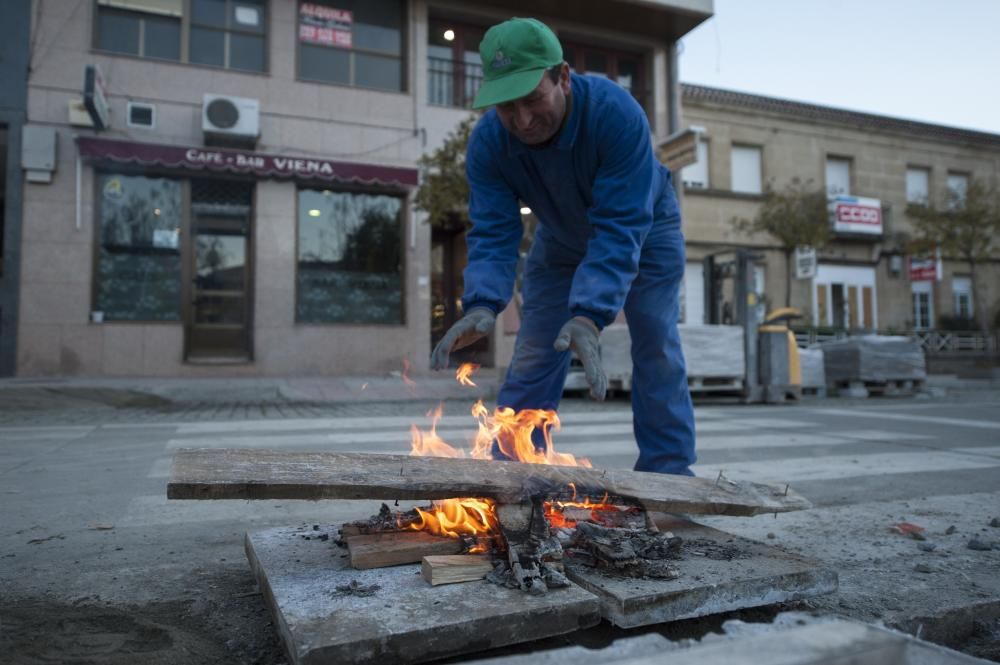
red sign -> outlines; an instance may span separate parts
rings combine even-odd
[[[878,235],[882,234],[882,215],[881,202],[877,199],[846,196],[838,196],[831,201],[834,232],[859,234]]]
[[[933,281],[937,279],[937,261],[933,258],[925,258],[909,257],[909,277],[910,281]]]
[[[331,46],[352,48],[352,37],[353,13],[347,10],[342,10],[312,3],[304,3],[300,5],[299,18],[299,38],[301,42]]]

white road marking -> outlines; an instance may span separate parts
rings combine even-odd
[[[1000,429],[1000,422],[994,421],[977,420],[943,417],[900,414],[883,411],[838,409],[815,409],[814,413],[878,419],[885,420],[898,420],[913,423],[927,423],[948,425],[962,427],[988,429]]]
[[[922,451],[918,452],[883,453],[860,455],[825,456],[817,458],[812,465],[801,458],[778,459],[755,462],[734,462],[726,464],[695,465],[693,469],[698,476],[715,477],[721,470],[729,479],[761,482],[789,482],[813,480],[827,480],[863,476],[884,476],[888,479],[895,474],[948,471],[966,469],[997,468],[1000,472],[1000,462],[987,456],[943,451]]]

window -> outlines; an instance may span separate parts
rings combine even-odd
[[[761,154],[761,147],[734,145],[731,152],[732,184],[732,191],[753,194],[762,194]]]
[[[98,0],[96,24],[96,44],[98,49],[144,57],[176,60],[237,70],[262,72],[266,70],[266,0]],[[181,53],[182,33],[187,34],[187,53]]]
[[[696,162],[683,168],[681,172],[682,181],[685,186],[694,189],[709,189],[708,141],[699,138],[697,145]]]
[[[906,170],[906,202],[919,205],[927,205],[929,201],[929,190],[930,172],[928,168],[911,167]]]
[[[180,60],[181,28],[183,0],[98,0],[96,46],[102,50],[151,58]]]
[[[968,186],[969,177],[967,174],[955,173],[948,173],[946,183],[948,198],[948,206],[953,209],[963,207],[965,202]]]
[[[965,276],[953,276],[952,280],[953,312],[956,317],[967,319],[971,319],[974,313],[973,306],[971,277]]]
[[[179,319],[181,299],[181,261],[179,243],[179,231],[182,221],[181,183],[176,180],[112,174],[99,175],[99,209],[97,230],[94,310],[103,312],[104,320],[174,321]]]
[[[402,199],[396,196],[300,189],[298,204],[298,252],[296,317],[298,322],[313,323],[401,324],[403,320],[402,259],[401,245]]]
[[[930,329],[933,318],[932,289],[932,281],[917,281],[911,283],[911,291],[914,329],[919,330],[925,330]]]
[[[478,47],[484,35],[485,29],[476,26],[464,25],[453,21],[431,18],[429,23],[428,68],[429,104],[469,108],[482,82],[482,67]]]
[[[189,62],[247,71],[265,71],[265,0],[192,0],[191,5]]]
[[[564,58],[574,72],[607,78],[616,82],[631,93],[641,106],[646,106],[646,93],[642,54],[563,42]]]
[[[828,157],[826,161],[826,175],[827,193],[829,197],[842,196],[849,196],[851,192],[851,160],[846,158],[832,157]]]
[[[298,27],[299,61],[299,77],[303,79],[393,91],[405,91],[405,45],[404,40],[405,10],[402,0],[325,0],[320,2],[303,2],[299,4]]]

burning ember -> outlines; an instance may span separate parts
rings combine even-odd
[[[461,385],[474,387],[478,385],[471,380],[471,375],[480,368],[480,365],[473,363],[463,363],[458,369],[456,373],[456,378]]]

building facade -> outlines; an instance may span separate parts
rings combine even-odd
[[[790,304],[801,309],[805,316],[796,326],[838,330],[862,330],[900,333],[934,329],[970,319],[973,313],[970,266],[957,256],[930,257],[913,255],[914,227],[905,210],[910,203],[946,206],[946,190],[963,194],[973,179],[989,186],[1000,186],[1000,135],[941,126],[693,85],[682,84],[683,124],[701,128],[697,162],[683,169],[684,212],[688,257],[685,290],[685,320],[699,323],[703,315],[701,296],[704,284],[700,260],[706,255],[729,247],[751,247],[758,258],[758,284],[770,310],[786,304],[785,287],[790,287]],[[806,186],[827,191],[832,239],[818,250],[812,271],[789,260],[775,237],[738,231],[733,220],[755,218],[767,189],[782,190],[796,179]],[[1000,256],[978,267],[977,285],[986,320],[994,326],[1000,309]]]
[[[486,27],[514,15],[536,16],[557,31],[575,70],[613,78],[631,90],[647,111],[654,134],[664,138],[680,127],[676,40],[712,14],[712,0],[564,3],[553,0],[466,3],[417,0],[33,0],[30,59],[26,104],[32,146],[16,170],[27,181],[6,183],[22,195],[21,238],[14,238],[21,258],[17,284],[16,333],[9,372],[20,376],[339,375],[382,373],[408,366],[426,371],[434,326],[444,327],[455,314],[455,277],[463,262],[457,236],[435,235],[412,205],[420,156],[434,149],[469,112],[466,108],[480,81],[477,46]],[[504,356],[513,327],[502,323],[491,355]]]

